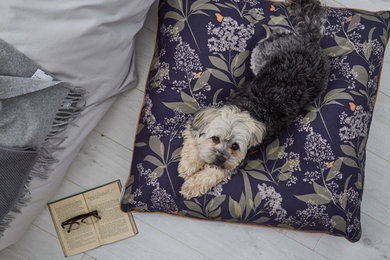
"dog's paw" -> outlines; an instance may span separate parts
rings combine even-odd
[[[189,176],[189,171],[187,167],[181,162],[183,161],[181,161],[178,166],[178,172],[179,176],[185,179]]]
[[[200,170],[199,165],[199,163],[190,162],[186,162],[183,160],[181,160],[179,164],[178,169],[179,176],[185,179],[187,179],[196,172]]]
[[[186,199],[190,199],[194,197],[198,197],[205,194],[214,187],[221,182],[228,179],[231,175],[229,171],[224,171],[214,167],[207,166],[202,170],[192,174],[189,178],[185,179],[180,192]]]
[[[189,200],[195,197],[198,197],[203,195],[208,191],[204,189],[203,190],[201,186],[197,185],[190,179],[189,181],[185,181],[182,186],[180,192],[186,200]]]
[[[180,192],[186,200],[189,200],[195,197],[196,197],[196,196],[192,194],[190,190],[186,189],[182,189]]]

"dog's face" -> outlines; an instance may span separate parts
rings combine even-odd
[[[231,106],[224,106],[218,109],[212,107],[203,109],[196,113],[192,121],[187,127],[190,127],[193,136],[197,142],[199,153],[199,157],[207,164],[213,165],[225,170],[232,170],[239,166],[242,161],[245,157],[247,152],[250,147],[260,144],[265,134],[265,125],[254,119],[245,111],[240,111],[237,107]]]

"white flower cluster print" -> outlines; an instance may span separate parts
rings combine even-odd
[[[342,141],[354,139],[358,137],[363,137],[367,136],[369,123],[371,119],[371,113],[364,110],[363,106],[359,105],[358,104],[352,116],[348,116],[344,110],[340,116],[340,124],[345,125],[339,129],[339,135]]]
[[[309,123],[305,122],[305,118],[301,115],[295,119],[298,132],[307,132],[306,139],[304,146],[304,150],[306,154],[306,157],[304,157],[304,160],[310,161],[318,163],[321,167],[326,167],[326,163],[334,160],[334,155],[331,147],[327,139],[323,138],[320,133],[314,132],[313,128]]]
[[[208,45],[210,52],[223,52],[231,50],[231,51],[244,52],[247,46],[247,41],[252,37],[255,32],[255,28],[253,24],[246,25],[242,24],[239,25],[237,21],[230,17],[224,17],[219,27],[211,22],[206,26],[208,34],[212,36],[212,37],[208,39]]]
[[[153,188],[152,195],[150,199],[151,204],[150,208],[156,210],[160,210],[164,212],[178,211],[177,210],[177,206],[171,195],[164,189],[161,187],[153,171],[149,169],[145,169],[141,163],[140,163],[138,164],[137,165],[137,170],[139,171],[140,175],[144,177],[145,179],[145,185],[152,186]],[[138,191],[139,194],[141,194],[141,191]]]
[[[261,186],[260,183],[257,187],[260,193],[261,197],[265,202],[265,207],[267,210],[269,214],[269,216],[275,215],[275,219],[277,220],[281,220],[285,218],[287,214],[286,210],[282,207],[282,202],[283,200],[281,196],[282,195],[277,192],[276,192],[274,187],[270,186],[267,186],[264,182]]]

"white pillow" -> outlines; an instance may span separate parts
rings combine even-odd
[[[0,0],[0,38],[11,44],[60,80],[68,82],[86,90],[87,107],[80,118],[62,134],[68,137],[62,145],[64,149],[56,152],[55,157],[60,161],[53,166],[53,171],[49,173],[49,179],[45,180],[34,179],[29,188],[31,195],[31,201],[27,206],[22,208],[22,214],[16,214],[14,219],[0,240],[0,250],[17,241],[23,234],[45,206],[60,184],[68,167],[79,151],[85,138],[98,122],[114,101],[108,98],[136,85],[136,80],[133,55],[134,49],[134,37],[143,25],[148,10],[154,0],[68,0],[58,1],[36,0],[32,1],[16,0]]]
[[[89,102],[92,103],[115,92],[121,91],[128,87],[134,80],[133,66],[131,66],[135,35],[143,25],[148,9],[154,0],[85,0],[81,1],[73,0],[54,1],[38,0],[31,1],[17,0],[0,0],[0,38],[6,41],[60,79],[85,88],[89,91]]]

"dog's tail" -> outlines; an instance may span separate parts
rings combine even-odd
[[[319,0],[291,0],[291,8],[295,17],[293,22],[294,24],[295,30],[299,35],[303,35],[311,41],[316,42],[320,40],[323,34],[324,28],[324,24],[326,20],[326,9],[321,4]]]

